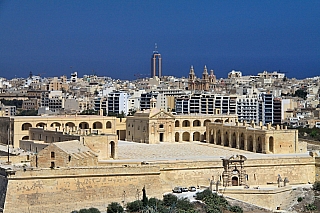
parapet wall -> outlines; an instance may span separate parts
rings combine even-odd
[[[10,175],[6,178],[2,175],[0,186],[5,185],[8,180],[8,184],[5,201],[5,213],[25,212],[42,213],[69,212],[83,208],[95,207],[104,212],[108,204],[112,202],[118,202],[122,204],[142,198],[142,188],[145,186],[148,198],[154,197],[161,198],[164,192],[170,192],[174,186],[208,186],[211,179],[219,179],[223,169],[221,159],[216,159],[201,160],[150,162],[139,163],[123,166],[108,166],[102,167],[80,168],[40,169],[38,170],[16,171],[14,175]],[[314,158],[306,155],[297,157],[293,155],[285,157],[256,159],[248,159],[245,163],[245,169],[249,177],[248,181],[249,185],[262,185],[271,182],[276,182],[278,174],[289,179],[290,184],[295,184],[313,182],[315,175],[315,163]],[[3,186],[0,193],[5,194]]]

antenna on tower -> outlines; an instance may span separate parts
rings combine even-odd
[[[157,43],[155,43],[155,48],[154,53],[155,53],[159,52],[157,50]]]

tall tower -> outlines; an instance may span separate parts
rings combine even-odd
[[[153,52],[151,60],[151,73],[150,77],[153,78],[154,76],[158,76],[159,78],[162,77],[162,65],[161,54],[158,53],[157,49],[157,45],[155,42],[155,50]]]
[[[191,91],[195,90],[195,82],[196,78],[193,67],[192,65],[190,68],[188,83],[188,90],[193,90]]]
[[[204,70],[202,76],[202,90],[207,91],[209,90],[209,76],[207,71],[207,67],[205,65]]]

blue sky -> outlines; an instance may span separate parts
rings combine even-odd
[[[258,73],[264,70],[270,71],[279,70],[286,72],[289,77],[303,78],[320,75],[320,1],[297,1],[293,0],[287,1],[230,1],[226,0],[216,1],[193,1],[189,0],[181,1],[177,0],[173,1],[105,0],[100,1],[18,0],[0,0],[0,76],[9,78],[16,77],[27,77],[30,71],[43,76],[54,76],[65,75],[70,76],[70,71],[78,71],[79,75],[95,73],[100,76],[108,76],[121,79],[135,79],[134,74],[139,73],[143,75],[150,75],[150,59],[156,42],[163,61],[163,74],[180,77],[188,75],[190,66],[194,66],[196,75],[201,76],[204,65],[214,70],[217,77],[227,77],[227,73],[233,69],[242,71],[245,75]]]

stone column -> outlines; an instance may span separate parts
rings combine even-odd
[[[228,131],[229,147],[231,148],[232,146],[232,135],[230,131]]]
[[[236,132],[236,148],[239,149],[240,149],[240,133],[238,132]]]
[[[216,131],[213,131],[213,138],[214,144],[218,144],[217,143]]]
[[[253,138],[253,152],[256,152],[256,147],[257,145],[255,132],[254,131]]]
[[[244,150],[248,151],[248,145],[247,142],[248,144],[247,139],[247,135],[245,132],[244,137]]]

